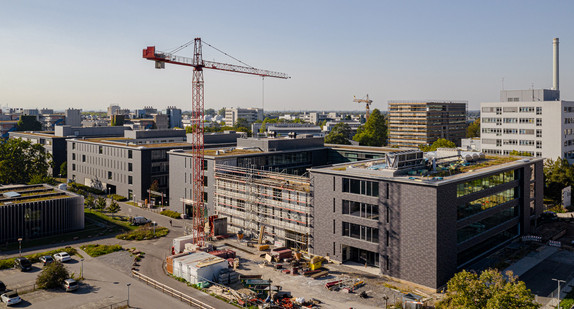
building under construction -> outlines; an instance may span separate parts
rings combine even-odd
[[[313,220],[311,185],[311,178],[257,169],[218,164],[215,167],[215,214],[228,217],[228,227],[231,232],[242,232],[247,236],[258,236],[263,231],[262,239],[267,240],[279,245],[306,250],[310,250],[312,246],[311,228]]]

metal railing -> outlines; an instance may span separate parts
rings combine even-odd
[[[200,301],[192,297],[174,289],[159,282],[138,272],[139,271],[132,270],[132,275],[139,280],[144,282],[148,285],[154,288],[187,304],[192,307],[210,309],[215,309],[215,307],[211,306]]]
[[[129,308],[127,299],[126,301],[125,299],[124,301],[122,301],[108,305],[101,307],[97,308],[100,309],[118,309]]]

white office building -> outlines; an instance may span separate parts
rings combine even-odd
[[[252,123],[258,120],[263,120],[263,110],[259,108],[245,108],[231,107],[225,109],[225,118],[224,120],[226,125],[230,126],[234,126],[240,117],[241,118],[246,119],[248,123]]]

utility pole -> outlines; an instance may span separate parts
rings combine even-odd
[[[557,281],[558,287],[557,300],[558,300],[557,304],[557,308],[560,309],[560,285],[561,283],[565,283],[565,281],[564,280],[560,280],[558,279],[552,278],[553,281]]]

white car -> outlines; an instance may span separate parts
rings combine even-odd
[[[54,254],[54,260],[58,261],[59,262],[66,262],[71,260],[71,258],[69,254],[65,252],[62,252]]]
[[[19,296],[17,292],[13,291],[9,291],[1,295],[0,297],[2,301],[3,302],[8,306],[14,305],[19,303],[21,302],[21,298]]]

